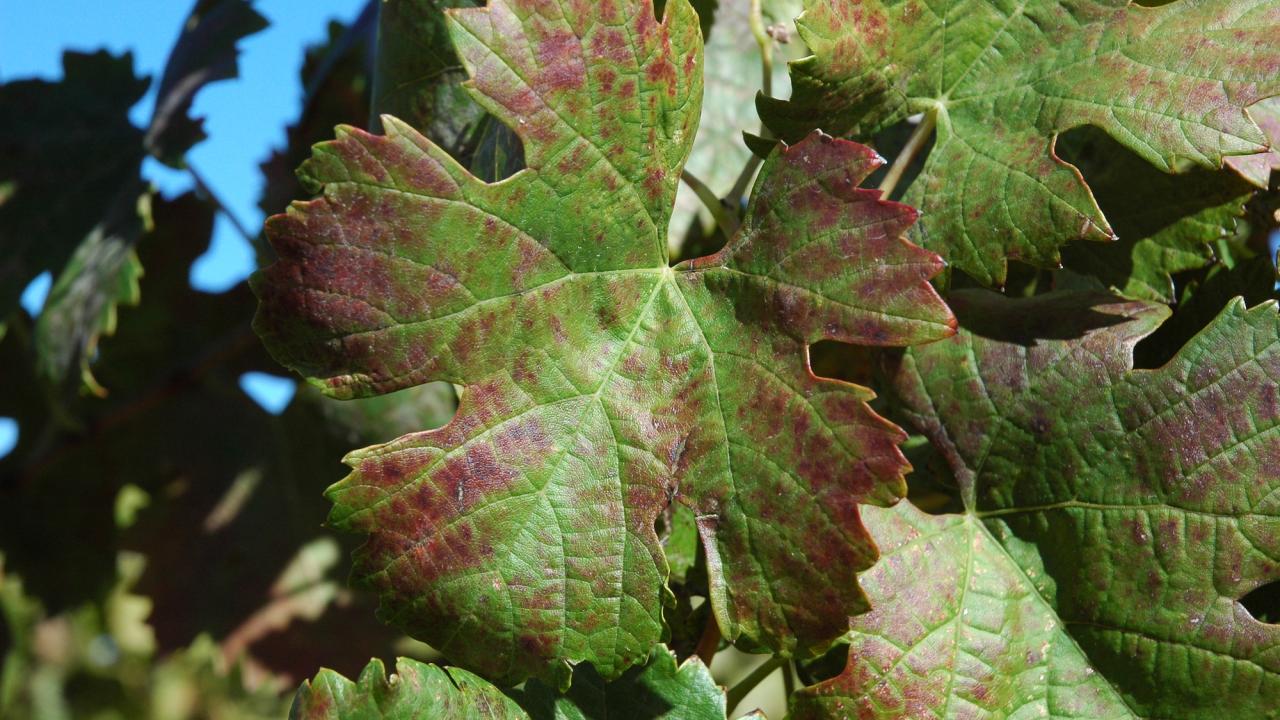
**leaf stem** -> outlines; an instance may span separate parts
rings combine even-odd
[[[795,662],[788,662],[783,668],[784,694],[789,699],[795,690]]]
[[[718,649],[721,638],[721,632],[713,612],[709,612],[706,624],[702,635],[699,640],[695,650],[696,656],[709,668]]]
[[[889,198],[909,166],[923,148],[927,140],[931,137],[937,121],[937,108],[925,111],[924,116],[893,163],[884,179],[879,186],[884,197]]]
[[[221,214],[225,216],[240,235],[252,246],[256,247],[257,237],[248,232],[245,225],[230,210],[208,184],[201,173],[193,165],[187,162],[187,170],[195,182],[197,189],[209,199]]]
[[[779,656],[773,656],[759,666],[745,678],[728,690],[726,698],[726,706],[730,711],[730,716],[734,716],[733,712],[751,691],[781,667],[789,661]]]
[[[733,205],[736,211],[741,205],[741,198],[745,195],[750,184],[762,162],[759,157],[752,153],[744,167],[735,181],[733,188],[728,197],[729,202]]]
[[[688,170],[684,170],[681,175],[681,179],[693,190],[703,204],[707,208],[726,237],[731,237],[738,227],[738,221],[727,209],[714,192],[707,185]]]
[[[748,20],[752,32],[760,51],[762,76],[761,94],[772,98],[772,76],[773,72],[772,39],[769,35],[765,26],[762,11],[762,0],[751,0]],[[728,199],[735,212],[740,212],[741,200],[745,195],[750,184],[762,162],[753,152],[736,179]],[[773,134],[762,121],[758,135],[768,140],[774,139]]]
[[[749,22],[750,28],[760,49],[762,73],[762,91],[765,96],[772,97],[772,73],[773,69],[772,50],[772,39],[769,35],[764,24],[762,9],[762,0],[751,0],[749,16]]]

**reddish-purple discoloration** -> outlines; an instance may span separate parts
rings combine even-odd
[[[559,3],[497,0],[451,16],[468,39],[459,49],[489,107],[524,139],[528,168],[497,184],[480,183],[419,133],[388,117],[386,138],[349,130],[319,149],[308,170],[325,195],[271,221],[268,232],[280,258],[254,281],[263,302],[257,326],[276,356],[345,396],[375,394],[438,378],[464,386],[458,413],[450,425],[352,454],[353,474],[330,490],[333,526],[370,534],[355,558],[357,580],[380,591],[383,615],[457,660],[511,683],[533,676],[561,684],[571,664],[589,660],[604,676],[616,676],[661,638],[666,564],[653,525],[674,497],[695,510],[710,554],[713,605],[727,634],[786,653],[818,651],[843,633],[846,615],[867,607],[856,578],[877,554],[858,516],[858,503],[890,504],[903,494],[902,432],[868,408],[869,390],[817,378],[807,364],[807,344],[828,337],[890,345],[934,339],[953,332],[954,320],[928,283],[941,261],[901,239],[914,213],[856,186],[879,161],[864,147],[816,134],[766,161],[744,228],[723,252],[671,270],[665,256],[667,219],[698,116],[700,34],[690,7],[674,0],[658,25],[648,1],[583,6],[583,13],[624,13],[635,34],[620,38],[619,24],[562,15]],[[582,52],[618,56],[602,75]]]

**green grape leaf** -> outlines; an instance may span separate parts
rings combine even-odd
[[[557,695],[554,690],[533,680],[517,698],[533,720],[594,720],[604,718],[624,720],[723,720],[726,715],[724,690],[718,686],[705,665],[694,656],[679,665],[675,654],[663,645],[652,650],[647,665],[633,667],[613,682],[606,682],[588,665],[576,671],[571,689],[565,695]]]
[[[965,514],[929,518],[909,508],[867,515],[887,558],[864,580],[876,611],[855,620],[850,664],[841,676],[805,692],[796,705],[817,716],[844,717],[833,708],[866,708],[870,718],[966,713],[995,717],[1181,718],[1268,717],[1280,703],[1280,626],[1255,619],[1239,599],[1280,576],[1280,321],[1273,301],[1248,310],[1238,298],[1166,364],[1158,369],[1132,369],[1132,348],[1168,317],[1168,307],[1095,293],[1057,293],[1013,301],[984,291],[963,291],[950,298],[963,330],[952,339],[909,350],[888,368],[904,414],[946,457],[964,501]]]
[[[106,216],[82,241],[55,280],[37,320],[35,330],[37,373],[52,386],[72,379],[70,369],[79,366],[78,384],[100,396],[107,394],[91,373],[90,362],[96,353],[99,337],[112,335],[116,331],[118,306],[136,305],[140,300],[139,281],[142,275],[142,266],[134,248],[145,227],[139,206],[149,204],[149,196],[142,182],[137,179],[121,188]]]
[[[875,550],[858,520],[858,503],[892,504],[904,491],[901,431],[871,411],[866,388],[818,379],[807,367],[807,345],[825,338],[886,347],[950,335],[953,318],[926,281],[942,268],[937,258],[900,238],[916,214],[856,185],[882,161],[865,147],[816,133],[793,146],[780,145],[765,164],[740,231],[722,252],[669,267],[665,232],[681,167],[689,152],[700,108],[701,45],[696,16],[686,1],[671,2],[658,23],[647,0],[583,5],[568,17],[534,0],[507,0],[450,14],[453,35],[478,102],[518,132],[529,167],[498,183],[483,183],[409,126],[387,115],[385,137],[341,127],[337,140],[320,146],[301,172],[323,195],[268,221],[267,233],[280,259],[253,278],[261,302],[255,327],[276,358],[334,397],[367,397],[438,379],[465,386],[458,413],[448,426],[350,454],[351,476],[330,489],[333,526],[370,535],[355,557],[355,579],[382,595],[382,615],[466,666],[508,683],[534,676],[564,688],[572,665],[587,660],[608,680],[642,659],[662,636],[667,571],[654,522],[674,498],[694,511],[707,555],[712,606],[727,638],[789,654],[818,652],[845,631],[844,616],[866,609],[855,575],[874,561]]]
[[[382,662],[376,659],[371,661],[354,682],[327,668],[300,688],[290,714],[290,720],[416,720],[420,718],[473,718],[477,720],[527,720],[528,716],[515,702],[485,680],[459,668],[446,668],[401,657],[397,662],[395,674],[388,678]]]
[[[400,657],[396,674],[389,679],[380,660],[372,660],[355,683],[330,670],[323,670],[299,689],[290,720],[408,720],[416,718],[475,718],[489,720],[584,720],[602,718],[645,720],[680,718],[684,720],[724,720],[726,712],[724,691],[718,687],[705,666],[694,657],[678,667],[674,653],[662,646],[654,648],[646,665],[634,667],[613,683],[607,683],[587,665],[579,671],[570,690],[564,696],[533,680],[525,689],[511,691],[510,697],[483,679],[460,668],[431,665]]]
[[[1244,108],[1280,92],[1280,58],[1273,46],[1280,23],[1280,7],[1269,0],[1180,0],[1152,8],[1121,0],[1031,1],[951,0],[932,4],[917,0],[810,0],[798,28],[814,55],[792,65],[794,92],[790,102],[761,100],[761,115],[782,138],[795,139],[815,126],[840,135],[851,131],[866,137],[917,112],[937,113],[936,140],[922,171],[902,197],[925,215],[912,237],[984,284],[1003,284],[1007,257],[1046,267],[1058,263],[1060,246],[1073,239],[1110,240],[1115,234],[1076,169],[1055,154],[1056,135],[1074,127],[1095,125],[1163,172],[1179,171],[1190,165],[1218,169],[1226,157],[1265,151],[1265,137]]]
[[[379,5],[379,37],[373,86],[373,106],[375,113],[394,115],[420,131],[448,150],[456,151],[470,128],[480,121],[485,110],[471,98],[462,86],[466,74],[451,44],[445,16],[446,8],[484,5],[479,0],[387,0]]]
[[[190,110],[197,94],[208,84],[238,77],[238,41],[267,28],[267,20],[254,9],[249,0],[198,0],[185,20],[178,39],[170,54],[159,85],[156,102],[144,142],[148,152],[163,162],[175,168],[183,168],[187,151],[206,138],[202,119],[189,117]]]
[[[1094,276],[1104,284],[1129,297],[1170,302],[1176,300],[1172,274],[1205,267],[1214,260],[1212,243],[1233,233],[1255,188],[1231,170],[1208,170],[1197,168],[1178,174],[1162,173],[1101,131],[1067,134],[1059,144],[1059,153],[1074,159],[1120,239],[1111,243],[1073,242],[1062,249],[1062,262],[1069,271]]]

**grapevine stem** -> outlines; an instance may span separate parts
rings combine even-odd
[[[738,706],[753,689],[789,661],[778,656],[774,656],[763,663],[745,678],[728,690],[726,700],[726,707],[732,711]]]
[[[760,51],[762,75],[762,95],[772,98],[772,76],[773,72],[772,41],[764,25],[761,0],[751,0],[749,15],[749,24]],[[730,203],[736,212],[741,204],[741,199],[745,194],[761,163],[761,159],[753,153],[738,176],[728,197]],[[762,121],[758,135],[766,140],[773,139],[773,135]]]
[[[702,635],[695,650],[697,657],[709,668],[718,649],[721,636],[721,632],[716,619],[714,613],[708,613],[708,618]]]
[[[726,207],[717,196],[707,185],[688,170],[684,170],[681,175],[681,179],[693,190],[703,204],[707,208],[726,237],[731,237],[738,227],[738,220],[728,212]]]
[[[931,109],[925,112],[922,119],[895,160],[879,187],[884,197],[890,197],[908,167],[923,148],[936,126],[937,116],[937,109]]]
[[[249,233],[247,229],[234,214],[221,200],[208,184],[201,173],[192,165],[188,162],[187,169],[197,187],[229,221],[239,234],[253,247],[256,242],[256,236]]]
[[[764,24],[761,0],[751,0],[749,18],[749,25],[760,50],[762,70],[762,91],[765,96],[772,97],[772,40],[768,33]]]

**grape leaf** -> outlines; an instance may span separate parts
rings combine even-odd
[[[451,7],[472,7],[485,4],[476,0],[390,0],[381,4],[379,10],[379,33],[373,89],[373,105],[376,112],[393,115],[413,126],[448,150],[456,152],[467,133],[484,116],[484,111],[461,86],[466,74],[450,42],[444,10]]]
[[[903,491],[902,432],[869,410],[867,389],[818,379],[807,369],[806,344],[826,338],[880,346],[918,342],[949,335],[953,318],[927,283],[941,263],[900,238],[916,213],[856,186],[881,160],[861,145],[814,134],[792,147],[779,146],[765,164],[741,230],[722,253],[668,267],[665,231],[680,170],[692,142],[700,102],[700,40],[696,17],[686,1],[670,2],[660,24],[645,0],[576,6],[569,19],[533,0],[507,0],[451,13],[451,30],[479,102],[516,130],[525,144],[528,168],[500,183],[481,183],[420,134],[388,115],[386,137],[341,127],[337,140],[320,146],[301,172],[323,195],[268,221],[267,233],[280,258],[252,281],[261,301],[255,327],[276,358],[334,397],[366,397],[437,379],[466,386],[457,416],[447,427],[351,454],[352,475],[329,490],[334,526],[371,535],[356,557],[355,578],[381,593],[383,616],[442,650],[451,660],[508,683],[535,676],[564,688],[572,664],[588,660],[608,680],[643,658],[662,635],[667,569],[653,524],[674,497],[696,512],[708,558],[712,605],[727,637],[787,654],[818,652],[844,631],[843,615],[866,609],[855,575],[876,555],[858,520],[858,502],[892,503]]]
[[[1081,168],[1089,186],[1120,239],[1111,243],[1073,242],[1062,249],[1062,259],[1068,271],[1091,275],[1128,297],[1172,302],[1175,298],[1172,274],[1204,267],[1214,261],[1212,243],[1233,232],[1255,190],[1250,184],[1230,170],[1208,170],[1196,168],[1182,174],[1164,174],[1102,132],[1089,128],[1066,134],[1059,143],[1059,152]]]
[[[144,142],[148,152],[172,167],[183,168],[187,151],[206,137],[202,119],[190,117],[189,113],[196,96],[202,88],[210,83],[238,77],[238,42],[266,28],[268,24],[265,18],[254,10],[249,0],[198,0],[184,22],[178,39],[170,54],[158,90],[156,103]]]
[[[675,656],[666,647],[656,647],[644,667],[634,667],[613,683],[605,683],[586,666],[567,694],[561,695],[534,681],[522,691],[512,691],[512,698],[481,678],[458,668],[445,668],[400,657],[397,663],[397,675],[387,679],[381,660],[372,660],[355,683],[327,669],[299,689],[291,720],[392,720],[416,718],[473,718],[523,720],[585,720],[592,718],[655,720],[678,717],[687,720],[723,720],[726,713],[724,691],[718,687],[705,666],[694,657],[678,667]]]
[[[1039,595],[1028,574],[971,515],[929,516],[906,501],[891,509],[867,508],[863,518],[882,549],[881,561],[861,578],[875,609],[852,620],[849,667],[834,679],[804,689],[792,696],[792,720],[814,720],[823,718],[1016,717],[1135,718],[1109,684],[1091,666],[1047,601]]]
[[[290,714],[290,720],[413,720],[419,718],[475,718],[479,720],[520,720],[528,717],[515,702],[486,681],[462,669],[426,664],[407,658],[397,660],[396,674],[388,678],[382,662],[377,659],[371,661],[355,683],[331,670],[323,670],[300,688]]]
[[[964,329],[956,338],[910,350],[889,371],[906,415],[948,459],[967,512],[929,518],[909,508],[868,514],[868,522],[885,544],[886,560],[864,580],[876,611],[853,620],[853,646],[847,671],[796,701],[811,717],[842,703],[880,717],[968,711],[998,717],[1267,717],[1280,703],[1280,626],[1258,621],[1238,600],[1280,576],[1280,322],[1273,301],[1248,310],[1238,298],[1161,369],[1131,369],[1132,348],[1169,315],[1166,306],[1087,293],[1060,293],[1018,300],[970,290],[950,298]]]
[[[1250,116],[1265,133],[1269,147],[1265,152],[1227,158],[1227,163],[1243,177],[1260,188],[1267,189],[1273,172],[1280,168],[1280,98],[1270,98],[1251,107],[1248,111]]]
[[[145,93],[148,83],[134,75],[131,54],[115,57],[103,52],[88,54],[69,52],[63,55],[64,78],[60,81],[22,80],[0,85],[0,105],[23,110],[0,115],[0,185],[9,186],[0,205],[0,245],[6,249],[0,264],[0,319],[17,307],[19,297],[26,284],[43,271],[60,272],[79,244],[112,208],[119,189],[138,177],[143,154],[141,146],[142,133],[129,122],[126,112]]]
[[[1045,267],[1058,263],[1058,248],[1071,239],[1109,240],[1115,235],[1075,168],[1062,161],[1053,150],[1057,134],[1077,126],[1096,125],[1162,171],[1175,172],[1189,163],[1206,168],[1220,168],[1225,157],[1265,151],[1265,136],[1243,110],[1251,104],[1280,92],[1280,59],[1273,42],[1280,27],[1280,7],[1268,0],[1179,0],[1154,8],[1116,0],[993,2],[986,0],[952,0],[936,5],[917,0],[810,1],[798,28],[815,55],[792,65],[794,90],[791,102],[761,100],[760,109],[768,124],[784,138],[798,137],[815,125],[840,135],[852,130],[865,137],[916,112],[937,112],[937,136],[922,172],[903,197],[925,215],[912,237],[985,284],[1003,284],[1009,257]]]
[[[694,656],[679,665],[675,654],[663,645],[652,649],[647,665],[632,667],[615,682],[607,683],[588,665],[575,672],[573,684],[567,693],[559,696],[550,688],[535,681],[530,682],[518,698],[533,720],[591,720],[607,718],[618,720],[723,720],[726,715],[726,694],[716,683],[707,667]]]

